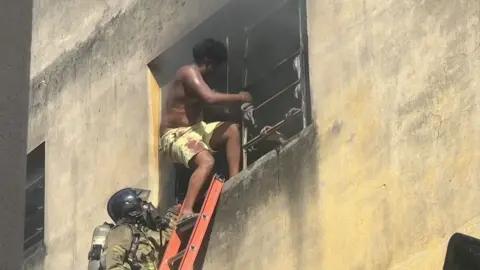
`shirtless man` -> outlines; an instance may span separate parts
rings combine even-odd
[[[240,105],[244,103],[250,103],[252,99],[250,94],[242,91],[238,94],[224,94],[213,91],[204,81],[204,77],[213,74],[221,65],[227,61],[227,51],[225,46],[220,42],[210,39],[206,39],[196,44],[193,48],[194,63],[180,68],[177,72],[167,98],[166,107],[162,116],[160,131],[160,151],[176,163],[180,163],[194,171],[189,181],[187,192],[183,204],[183,210],[179,217],[179,223],[195,218],[199,215],[193,212],[193,206],[202,187],[212,171],[215,161],[211,153],[222,147],[226,148],[230,177],[239,174],[241,153],[240,131],[237,124],[226,122],[205,123],[202,118],[202,105]]]

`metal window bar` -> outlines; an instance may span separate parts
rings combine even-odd
[[[243,145],[243,148],[247,150],[251,147],[258,143],[272,134],[279,129],[284,125],[294,118],[299,115],[303,115],[303,111],[301,109],[293,108],[292,108],[288,114],[287,112],[287,117],[276,124],[269,129],[265,132],[257,136]]]
[[[306,11],[306,6],[302,5],[307,2],[300,0],[298,2],[299,36],[300,45],[300,49],[302,52],[302,57],[299,58],[299,66],[300,72],[299,72],[301,84],[300,88],[301,92],[302,102],[302,108],[303,114],[302,118],[303,124],[303,129],[307,128],[307,101],[306,99],[307,83],[305,71],[307,71],[305,60],[305,54],[303,53],[305,49],[305,44],[304,27],[306,30],[306,25],[304,25],[304,17],[302,16],[303,12],[301,11]]]
[[[245,145],[248,141],[248,127],[245,122],[245,118],[243,114],[242,116],[242,145]],[[243,169],[246,169],[247,167],[248,162],[247,157],[247,152],[245,148],[243,148],[242,151],[242,161]],[[244,63],[247,58],[248,54],[249,42],[249,38],[247,35],[246,39],[244,51]],[[248,74],[248,70],[246,67],[244,70],[244,86],[246,86],[247,82]],[[245,28],[246,33],[247,32],[247,28]]]
[[[248,128],[244,121],[242,122],[243,130],[242,134],[243,138],[243,148],[246,149],[252,146],[262,140],[266,138],[274,132],[280,128],[290,120],[288,119],[297,116],[300,112],[302,115],[303,127],[304,129],[306,124],[305,119],[305,107],[303,83],[302,82],[303,76],[300,76],[296,81],[289,85],[272,96],[254,108],[253,111],[257,110],[265,106],[272,101],[287,91],[295,89],[298,84],[302,85],[301,86],[302,109],[298,112],[292,115],[285,117],[287,118],[274,125],[275,129],[276,130],[272,130],[273,128],[267,132],[259,135],[252,139],[253,140],[248,141]],[[286,58],[282,60],[260,78],[253,82],[249,84],[247,88],[265,79],[270,74],[277,69],[283,64],[291,59],[299,56],[303,53],[302,48]],[[244,162],[246,159],[244,156]],[[246,152],[243,153],[246,155]]]
[[[264,74],[259,78],[244,87],[247,90],[252,86],[262,81],[267,78],[271,73],[275,71],[286,62],[302,54],[303,53],[302,49],[300,49],[295,52],[279,62],[271,69]],[[245,76],[245,85],[247,82],[247,76]],[[248,72],[248,69],[245,71]]]
[[[33,176],[28,178],[31,178],[26,181],[30,182],[27,184],[26,189],[28,189],[32,186],[36,184],[40,181],[44,181],[45,175],[44,171],[39,171]],[[31,180],[32,179],[34,180]]]
[[[30,236],[26,239],[24,241],[24,245],[27,245],[27,242],[28,244],[28,247],[24,248],[27,249],[32,246],[36,243],[37,243],[44,239],[43,232],[44,234],[44,227],[38,227],[40,228],[36,228],[36,232]],[[38,238],[38,242],[37,240],[34,244],[29,243],[28,242],[34,239],[34,238]]]
[[[230,91],[230,68],[229,61],[227,61],[226,64],[226,91],[228,95],[230,93],[229,89]],[[230,58],[229,54],[230,50],[229,36],[228,35],[225,39],[225,43],[226,45],[228,58]]]
[[[302,81],[299,79],[297,80],[280,91],[257,106],[253,109],[254,111],[259,109],[263,107],[270,102],[275,99],[279,96],[287,91],[291,90],[295,90],[295,87]]]
[[[242,140],[243,158],[243,168],[245,169],[248,164],[247,154],[253,146],[269,137],[271,135],[293,119],[301,115],[302,117],[303,126],[305,126],[305,112],[304,110],[305,106],[304,97],[303,95],[304,91],[302,88],[302,109],[295,108],[291,108],[289,112],[286,115],[284,119],[277,123],[266,131],[256,136],[250,140],[248,140],[248,127],[245,122],[245,118],[242,116],[242,134],[243,142]],[[253,111],[265,106],[278,97],[282,94],[289,90],[294,90],[298,84],[302,84],[302,80],[299,79],[293,83],[280,91],[273,96],[268,99],[258,106],[253,109]]]
[[[302,115],[302,123],[303,128],[306,128],[307,124],[306,114],[307,106],[305,98],[306,98],[306,77],[304,71],[306,70],[304,58],[304,47],[302,19],[301,15],[302,7],[301,0],[298,5],[300,27],[299,35],[300,49],[277,64],[271,69],[253,82],[247,85],[248,79],[248,69],[244,69],[244,89],[248,90],[253,85],[265,79],[278,68],[287,61],[299,56],[299,75],[298,80],[293,83],[272,96],[253,109],[254,111],[268,104],[286,91],[297,88],[291,86],[296,86],[300,84],[300,96],[302,100],[301,109],[293,108],[287,113],[285,118],[273,126],[265,132],[262,132],[249,141],[248,138],[248,127],[245,122],[245,117],[242,117],[242,139],[243,161],[243,169],[247,167],[247,151],[256,144],[267,138],[291,120],[297,116]],[[276,10],[263,18],[258,22],[250,26],[245,28],[246,33],[250,31],[277,11]],[[249,45],[249,38],[247,37],[246,39],[244,61],[247,60]],[[284,6],[283,4],[277,9],[279,10]]]
[[[292,119],[299,115],[302,115],[302,120],[304,120],[304,104],[302,101],[302,109],[295,108],[291,108],[289,112],[286,114],[285,118],[273,126],[267,131],[260,134],[248,141],[248,129],[244,119],[243,126],[243,130],[242,134],[244,139],[242,145],[243,143],[242,149],[243,147],[245,156],[249,148],[268,137],[287,123]],[[289,90],[294,90],[299,83],[302,81],[299,79],[282,90],[252,110],[254,111],[266,105],[275,99],[282,94]],[[244,161],[246,161],[246,157],[244,157]]]

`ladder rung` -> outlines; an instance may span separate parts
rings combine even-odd
[[[195,225],[197,221],[200,217],[199,215],[199,217],[192,219],[188,221],[183,224],[177,225],[176,230],[182,232],[184,232],[188,230],[193,228]]]
[[[185,249],[181,251],[176,255],[170,258],[167,262],[170,267],[173,267],[173,264],[180,259],[183,258],[186,252],[186,249]]]
[[[213,178],[198,217],[188,221],[175,229],[171,238],[163,255],[163,258],[159,266],[158,270],[171,270],[176,263],[181,260],[179,266],[181,270],[188,270],[193,269],[194,263],[207,230],[224,184],[225,179],[217,174],[215,174]],[[185,232],[190,229],[193,229],[187,243],[187,247],[183,250],[179,252],[182,243],[187,235],[182,235],[182,232]],[[180,214],[183,210],[183,204],[180,211]]]

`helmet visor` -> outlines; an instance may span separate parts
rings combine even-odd
[[[151,191],[146,189],[132,188],[136,193],[138,198],[144,201],[148,201]]]

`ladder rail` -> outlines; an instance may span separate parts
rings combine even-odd
[[[193,266],[204,237],[208,228],[212,216],[219,199],[224,183],[224,179],[217,174],[214,174],[213,178],[203,203],[201,211],[190,236],[185,250],[180,252],[179,251],[182,244],[182,240],[180,237],[178,227],[174,232],[168,244],[162,259],[160,263],[159,270],[169,270],[173,269],[173,265],[178,259],[182,259],[179,269],[183,270],[185,269],[192,270]],[[180,212],[181,214],[183,210],[183,203]]]
[[[211,189],[208,194],[202,207],[201,213],[187,245],[185,254],[180,265],[180,270],[193,270],[193,266],[199,251],[207,230],[209,225],[216,206],[224,183],[217,178],[212,181]]]

